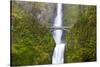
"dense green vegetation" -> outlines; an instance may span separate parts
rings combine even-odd
[[[26,11],[22,9],[20,5],[18,5],[15,3],[11,4],[13,5],[12,8],[12,16],[11,14],[12,20],[12,31],[11,29],[12,33],[12,49],[11,47],[12,51],[11,53],[12,61],[12,65],[24,65],[39,64],[47,64],[51,63],[52,52],[53,50],[54,42],[51,34],[49,30],[45,27],[39,24],[37,20],[36,20],[34,15],[33,17],[30,13],[24,12]]]
[[[51,64],[52,57],[53,51],[55,44],[54,40],[53,39],[52,35],[50,31],[47,27],[46,25],[49,25],[50,21],[51,23],[50,18],[49,20],[46,14],[46,17],[43,22],[43,19],[42,22],[37,19],[37,16],[40,12],[41,14],[43,10],[46,11],[45,9],[49,9],[54,10],[50,8],[52,7],[46,7],[49,5],[46,3],[30,3],[32,7],[32,10],[29,6],[27,11],[25,7],[22,7],[26,5],[23,5],[19,4],[24,1],[20,1],[20,3],[17,3],[16,1],[12,1],[11,14],[11,20],[12,18],[11,25],[12,40],[11,51],[11,65],[15,66],[22,65],[28,65],[45,64]],[[64,25],[67,26],[71,27],[67,33],[66,31],[66,41],[65,58],[65,63],[80,62],[95,61],[96,59],[96,8],[95,6],[91,6],[73,5],[64,5]],[[25,4],[28,5],[30,4]],[[45,16],[44,14],[43,16]]]
[[[70,6],[66,8],[68,9],[66,9],[69,15],[66,17],[68,17],[67,22],[67,24],[69,20],[70,21],[69,23],[71,27],[72,24],[70,22],[73,21],[71,22],[75,23],[70,30],[67,34],[66,39],[67,44],[66,46],[67,50],[66,48],[65,59],[66,57],[65,62],[79,62],[84,61],[82,62],[92,61],[96,61],[96,7],[94,6],[90,7],[92,6],[80,6],[82,5],[78,6],[70,5]],[[73,10],[74,8],[74,12],[73,12],[69,10]],[[75,19],[75,22],[74,21]]]

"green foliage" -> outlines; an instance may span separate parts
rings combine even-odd
[[[11,20],[12,18],[11,24],[12,22],[11,29],[12,37],[11,56],[12,60],[11,65],[14,66],[26,65],[47,64],[51,64],[52,56],[55,43],[52,36],[50,31],[45,24],[44,26],[42,22],[40,23],[37,19],[37,14],[41,12],[42,9],[47,8],[44,3],[36,3],[32,4],[32,11],[29,12],[25,10],[22,6],[17,3],[15,2],[17,1],[13,1],[12,4]],[[67,26],[71,27],[69,30],[69,32],[66,32],[66,40],[65,57],[65,63],[77,62],[81,62],[94,61],[96,60],[96,8],[95,6],[91,6],[73,5],[64,5],[64,25]],[[48,24],[51,21],[47,21]],[[44,20],[46,20],[45,18]]]
[[[19,6],[16,2],[14,3],[13,1],[12,6],[12,12],[11,16],[12,20],[12,51],[11,53],[12,61],[11,65],[16,66],[21,65],[25,65],[40,64],[49,64],[51,63],[51,59],[53,50],[54,42],[51,34],[49,30],[45,27],[40,24],[39,23],[34,16],[33,16],[29,13],[27,12],[23,9],[22,9],[20,5]]]
[[[73,27],[71,28],[66,37],[67,46],[66,47],[67,49],[65,55],[65,62],[81,62],[81,61],[85,62],[92,61],[96,61],[96,10],[95,6],[89,7],[91,6],[86,6],[82,7],[84,6],[80,7],[82,6],[78,7],[78,9],[82,9],[81,10],[79,17],[76,17],[80,20],[76,23],[75,23]],[[74,20],[73,21],[74,23]]]

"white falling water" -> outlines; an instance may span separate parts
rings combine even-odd
[[[53,32],[53,37],[56,43],[56,46],[55,46],[52,58],[52,64],[63,64],[64,62],[64,52],[65,44],[64,42],[63,44],[61,39],[63,34],[63,30],[59,29],[55,29]],[[54,27],[58,28],[56,27],[62,27],[62,22],[63,24],[62,19],[62,4],[60,3],[58,3],[57,8],[57,14],[55,18],[55,20],[53,26]]]

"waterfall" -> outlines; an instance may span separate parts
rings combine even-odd
[[[62,42],[63,30],[61,29],[54,29],[53,33],[53,37],[55,41],[56,45],[54,49],[53,55],[52,58],[52,64],[63,64],[64,62],[64,53],[65,43]],[[61,28],[63,26],[62,15],[63,15],[62,12],[62,5],[63,4],[59,3],[57,5],[57,14],[54,21],[53,27],[57,27],[56,28],[58,27]]]

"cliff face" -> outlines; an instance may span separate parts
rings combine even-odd
[[[30,14],[34,17],[35,17],[35,18],[38,22],[44,26],[50,26],[54,19],[55,12],[56,8],[56,4],[52,3],[46,3],[32,2],[18,1],[16,1],[17,5],[18,5],[24,10]]]

